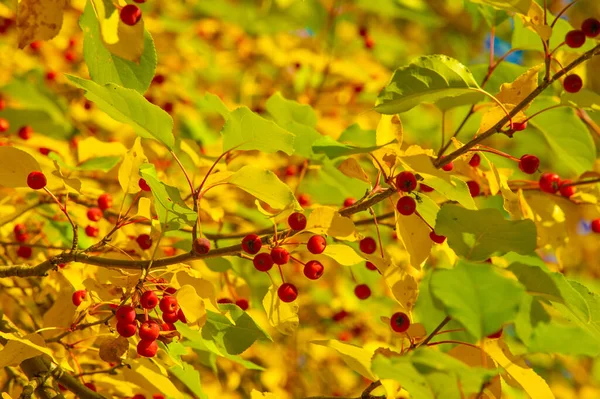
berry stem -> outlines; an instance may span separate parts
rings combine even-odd
[[[421,346],[428,345],[428,344],[431,340],[445,325],[451,321],[451,317],[450,316],[446,316],[434,330],[427,336],[425,340],[421,342],[418,346],[420,347]]]
[[[574,0],[568,4],[556,15],[554,20],[550,26],[553,28],[562,15],[572,6],[578,2],[580,0]]]
[[[290,256],[290,259],[300,264],[305,266],[306,264],[298,259],[292,256]]]
[[[373,208],[369,208],[369,211],[373,218],[374,224],[376,229],[381,256],[383,259],[385,258],[383,246],[382,244],[380,231],[376,216],[374,210],[373,212]]]
[[[68,195],[66,196],[65,201],[65,205],[63,206],[56,196],[46,187],[43,187],[43,189],[53,200],[58,205],[60,209],[66,217],[70,224],[71,224],[73,233],[72,246],[70,250],[70,253],[74,252],[77,248],[78,244],[78,231],[77,226],[71,218],[67,210]]]
[[[478,148],[473,148],[468,150],[468,151],[477,152],[487,152],[504,157],[511,160],[519,162],[519,159],[508,154],[493,148],[481,145],[480,145],[476,147]]]
[[[571,107],[570,105],[566,104],[556,104],[558,105],[551,106],[540,110],[527,118],[524,122],[527,122],[536,116],[537,116],[542,113],[553,109],[564,107]]]
[[[584,185],[589,184],[600,183],[600,178],[596,178],[588,180],[583,180],[571,183],[566,184],[562,185],[565,187],[574,186]]]
[[[444,340],[446,341],[440,341],[426,344],[428,345],[426,346],[433,346],[441,344],[456,344],[468,346],[473,348],[480,349],[480,347],[472,344],[467,343],[460,341],[448,340]]]

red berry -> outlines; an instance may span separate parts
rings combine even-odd
[[[318,279],[323,275],[324,269],[323,265],[318,261],[314,260],[310,260],[312,261],[307,262],[304,267],[304,275],[308,278],[312,280],[316,280]]]
[[[594,18],[589,18],[585,20],[584,20],[581,26],[581,29],[584,34],[588,37],[593,38],[599,35],[600,33],[600,21]]]
[[[123,305],[118,308],[115,314],[116,319],[117,318],[118,322],[120,322],[128,324],[133,323],[136,318],[136,314],[135,310],[132,306],[128,305]]]
[[[376,251],[377,247],[377,245],[375,239],[371,237],[366,237],[359,242],[359,247],[361,251],[362,252],[368,254],[372,254]]]
[[[46,80],[50,81],[54,81],[56,79],[57,75],[58,74],[54,71],[48,71],[45,76]]]
[[[475,181],[468,181],[467,183],[471,196],[474,197],[478,196],[480,193],[480,188],[479,184]]]
[[[377,267],[371,262],[368,262],[367,260],[366,265],[367,269],[375,271],[376,269],[377,271]]]
[[[153,78],[152,80],[152,84],[162,85],[166,79],[164,75],[160,74],[156,74]]]
[[[554,194],[558,191],[560,183],[560,178],[557,174],[549,173],[543,173],[539,180],[539,186],[542,191]]]
[[[27,184],[31,189],[38,190],[43,188],[46,186],[47,182],[45,175],[42,172],[38,171],[33,171],[28,175],[27,180]]]
[[[52,150],[48,148],[44,147],[41,147],[37,150],[43,155],[48,155]]]
[[[67,50],[66,52],[65,50],[64,56],[66,61],[71,62],[75,61],[76,57],[76,53],[75,52],[71,50]]]
[[[16,236],[21,235],[23,235],[27,233],[27,227],[23,224],[19,223],[14,226],[13,231]]]
[[[404,171],[399,173],[396,177],[396,188],[401,191],[405,192],[409,192],[413,191],[416,187],[417,183],[416,179],[413,173],[409,171]]]
[[[93,207],[93,208],[88,209],[87,214],[88,219],[91,221],[98,221],[102,218],[103,214],[102,210],[101,209],[97,207]]]
[[[371,49],[373,48],[375,44],[374,40],[370,37],[366,37],[364,41],[365,48],[370,50]]]
[[[580,30],[571,30],[566,34],[565,38],[565,42],[569,47],[574,48],[578,48],[582,46],[585,42],[586,38],[586,36],[584,32]]]
[[[502,327],[501,329],[494,333],[487,336],[487,338],[492,339],[497,339],[501,337],[503,332],[503,331]]]
[[[6,100],[4,98],[0,98],[0,111],[4,110],[6,107]]]
[[[89,383],[85,383],[84,386],[91,390],[95,392],[97,392],[97,390],[96,386],[92,383],[88,382]]]
[[[539,158],[533,155],[527,154],[521,157],[518,165],[520,170],[527,174],[531,174],[535,173],[538,169],[540,162]]]
[[[431,240],[436,243],[438,244],[442,244],[446,239],[446,236],[441,235],[437,235],[434,231],[431,231],[429,235]]]
[[[145,180],[146,179],[140,178],[138,182],[138,184],[141,190],[148,192],[152,191],[151,190],[150,186],[149,186]]]
[[[160,331],[160,327],[156,322],[152,322],[146,321],[140,325],[139,332],[139,337],[143,340],[153,341],[157,339],[159,335]]]
[[[371,291],[369,287],[365,284],[361,284],[356,286],[354,292],[357,298],[364,300],[370,297],[371,293]]]
[[[98,197],[97,203],[99,208],[104,211],[112,207],[113,201],[112,197],[109,193],[104,193]]]
[[[294,165],[288,165],[285,171],[285,175],[289,177],[294,176],[296,175],[298,171],[296,166]]]
[[[526,129],[527,125],[527,121],[522,121],[524,122],[513,122],[512,125],[512,130],[517,131],[522,131]]]
[[[298,291],[297,289],[293,284],[289,283],[283,283],[278,289],[278,296],[280,300],[287,303],[292,302],[296,299],[298,295]]]
[[[470,166],[474,167],[478,167],[480,165],[481,159],[480,155],[476,153],[472,156],[472,157],[469,162]]]
[[[166,312],[162,314],[162,318],[164,322],[170,323],[174,323],[178,321],[179,319],[177,312]]]
[[[97,237],[99,233],[99,231],[98,227],[92,225],[88,225],[87,227],[86,225],[85,231],[86,235],[93,238]]]
[[[408,315],[402,312],[396,312],[391,316],[390,321],[391,328],[396,332],[401,333],[407,331],[411,324]]]
[[[140,305],[145,309],[152,309],[156,307],[158,305],[159,301],[158,297],[154,291],[153,290],[149,290],[144,292],[140,298]]]
[[[178,309],[177,313],[178,317],[178,320],[182,322],[183,323],[187,323],[187,320],[182,310],[183,309]]]
[[[339,322],[351,314],[344,310],[340,310],[333,315],[332,318],[334,321]]]
[[[152,399],[165,399],[165,396],[161,394],[153,394],[152,397]],[[144,2],[139,0],[137,0],[139,1],[134,0],[134,1],[139,2]]]
[[[576,187],[568,184],[574,183],[571,181],[573,180],[562,180],[559,185],[560,194],[566,198],[570,198],[576,191]]]
[[[443,166],[442,169],[445,171],[451,171],[453,168],[453,162],[449,162],[449,163]],[[439,159],[441,159],[445,158],[445,156],[443,156]]]
[[[132,397],[130,398],[133,399],[146,399],[146,397],[142,394],[137,394]]]
[[[359,27],[359,35],[362,37],[366,37],[368,33],[367,27],[363,26]]]
[[[262,242],[260,237],[258,235],[254,234],[248,234],[242,241],[242,247],[245,252],[249,254],[257,254],[260,250],[262,246]]]
[[[217,300],[217,303],[222,304],[230,304],[234,303],[231,299],[227,298],[221,298]]]
[[[132,323],[128,323],[121,321],[119,321],[116,326],[117,331],[120,336],[127,338],[131,337],[135,335],[137,331],[137,327],[136,324]]]
[[[142,340],[138,343],[137,348],[137,352],[140,356],[147,357],[154,357],[156,354],[158,350],[158,346],[155,340]]]
[[[300,194],[298,197],[298,201],[301,206],[305,207],[310,205],[310,197],[306,194]]]
[[[142,16],[142,11],[136,5],[128,4],[121,9],[120,16],[121,21],[127,25],[133,26],[138,23]]]
[[[27,234],[17,234],[15,236],[15,240],[18,242],[22,242],[20,243],[27,241],[29,239],[29,235]]]
[[[600,233],[600,219],[594,219],[591,223],[591,227],[592,231],[596,233]]]
[[[9,120],[3,119],[5,118],[0,118],[0,132],[3,132],[1,133],[8,131],[10,125],[8,121]]]
[[[270,254],[273,261],[275,263],[279,265],[287,264],[289,262],[290,256],[288,251],[282,247],[276,247],[271,250],[271,254]]]
[[[152,247],[152,242],[153,244],[152,238],[147,234],[140,234],[136,239],[136,241],[142,250],[146,250]]]
[[[269,271],[272,267],[274,263],[273,259],[269,253],[260,253],[255,256],[253,260],[254,267],[258,270],[264,272]]]
[[[203,255],[209,252],[211,246],[210,241],[206,238],[202,237],[196,239],[193,244],[193,251],[197,254]]]
[[[346,198],[343,204],[344,208],[349,207],[355,204],[356,202],[357,201],[353,198]]]
[[[435,190],[431,187],[422,183],[421,182],[419,186],[420,190],[420,191],[425,192],[425,193],[434,191]]]
[[[309,238],[307,245],[307,249],[313,254],[319,254],[323,253],[326,247],[326,242],[325,238],[319,235],[314,235]]]
[[[90,110],[92,107],[92,103],[89,101],[85,101],[83,106],[84,106],[85,111],[86,110]]]
[[[165,322],[161,324],[161,330],[164,331],[175,331],[176,329],[175,325],[171,323],[169,323]]]
[[[246,299],[241,298],[236,301],[235,304],[243,310],[245,311],[246,310],[249,308],[249,301]]]
[[[161,107],[164,111],[170,114],[173,112],[174,108],[174,104],[171,102],[165,102]]]
[[[35,41],[31,43],[30,44],[30,48],[35,51],[39,50],[40,49],[42,45],[42,41]]]
[[[77,290],[79,291],[75,291],[72,295],[72,302],[75,306],[79,306],[82,303],[86,296],[86,290]]]
[[[288,218],[288,224],[292,230],[301,230],[305,229],[307,224],[307,220],[304,214],[297,212],[291,214]]]
[[[410,196],[403,196],[397,201],[396,208],[399,213],[405,216],[411,215],[415,212],[416,208],[416,202],[414,198]]]
[[[18,132],[19,137],[24,140],[28,140],[32,137],[33,133],[33,129],[31,126],[25,125],[20,128]]]
[[[164,296],[160,301],[159,306],[160,310],[164,313],[172,313],[177,311],[178,309],[178,303],[177,299],[173,296]]]
[[[564,90],[570,93],[575,93],[579,92],[583,85],[583,84],[582,80],[580,76],[576,74],[571,74],[565,78],[563,82],[563,86]]]
[[[32,254],[32,248],[27,246],[20,246],[17,250],[17,255],[22,258],[27,259],[31,258]]]
[[[164,290],[166,294],[171,294],[171,295],[175,294],[177,290],[175,289],[176,288],[170,287]]]

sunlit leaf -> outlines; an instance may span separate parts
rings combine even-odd
[[[61,29],[63,22],[63,16],[64,10],[68,3],[66,0],[22,0],[18,3],[17,18],[17,22],[18,44],[21,49],[36,40],[49,40],[55,37]]]
[[[278,286],[271,286],[263,299],[262,303],[267,315],[270,324],[274,327],[281,333],[287,335],[291,335],[295,332],[299,325],[299,316],[298,318],[299,305],[295,302],[288,303],[281,301],[277,293]]]
[[[0,149],[0,186],[15,188],[18,187],[28,187],[27,180],[28,175],[34,171],[41,171],[41,168],[39,164],[29,153],[14,147],[1,146]]]
[[[341,356],[344,361],[349,367],[363,376],[371,380],[377,380],[371,369],[371,361],[372,353],[360,347],[335,340],[322,340],[320,341],[311,341],[312,344],[324,346],[336,350]]]

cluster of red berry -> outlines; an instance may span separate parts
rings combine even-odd
[[[600,21],[594,18],[584,20],[579,30],[572,30],[567,33],[565,37],[565,44],[572,48],[578,48],[584,45],[586,38],[596,38],[600,33]],[[580,76],[576,74],[569,74],[563,81],[563,86],[564,90],[570,93],[576,93],[582,88],[583,82]]]

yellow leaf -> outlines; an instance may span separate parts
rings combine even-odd
[[[417,146],[410,146],[401,157],[401,162],[409,169],[423,175],[436,176],[448,182],[451,182],[451,174],[445,172],[441,169],[437,169],[433,164],[434,158],[427,150],[424,150]]]
[[[14,188],[19,187],[28,187],[27,182],[28,175],[33,171],[41,171],[41,167],[35,158],[26,152],[15,147],[3,146],[0,149],[0,185],[2,186]]]
[[[144,49],[144,22],[143,17],[138,23],[133,26],[126,25],[121,21],[118,9],[112,3],[101,0],[92,0],[92,4],[96,13],[101,29],[102,40],[106,48],[112,53],[122,58],[135,62],[139,61]]]
[[[400,303],[405,310],[411,311],[417,299],[419,291],[418,289],[418,285],[414,277],[407,273],[398,266],[394,265],[385,270],[383,275],[386,282],[396,300]]]
[[[144,153],[141,143],[141,139],[137,137],[131,149],[127,153],[118,171],[118,179],[122,189],[126,193],[136,193],[140,191],[138,182],[141,177],[139,170],[140,166],[148,160]]]
[[[542,63],[531,68],[517,78],[511,83],[505,83],[501,85],[500,90],[496,97],[499,101],[505,104],[510,104],[514,105],[518,104],[534,91],[538,85],[538,75],[543,66]]]
[[[78,159],[80,163],[92,158],[115,156],[121,156],[127,152],[127,148],[120,142],[103,142],[93,137],[88,137],[78,143]]]
[[[197,295],[206,300],[210,301],[214,308],[218,310],[218,307],[214,285],[208,280],[190,275],[190,271],[181,271],[176,274],[176,279],[180,286],[189,285],[193,287],[196,291]]]
[[[251,399],[277,399],[281,398],[279,396],[272,393],[266,392],[260,392],[254,389],[251,392]]]
[[[8,393],[4,392],[2,394],[2,399],[12,399],[12,398]]]
[[[139,198],[137,214],[134,216],[139,217],[141,217],[150,220],[151,218],[151,199],[144,197]]]
[[[26,45],[38,40],[49,40],[55,37],[59,32],[62,26],[63,20],[63,13],[67,4],[67,0],[21,0],[18,5],[17,16],[17,23],[18,45],[22,50]]]
[[[370,183],[369,178],[356,159],[349,157],[340,164],[338,168],[342,173],[349,177],[358,179],[365,182]]]
[[[485,172],[484,173],[489,185],[491,195],[495,195],[500,191],[502,195],[504,203],[504,208],[514,219],[519,220],[523,218],[523,216],[518,195],[511,190],[508,185],[508,178],[512,172],[508,170],[502,170],[506,173],[501,173],[489,159],[482,152],[481,156],[484,161],[488,163],[490,170]]]
[[[340,342],[336,340],[321,340],[319,341],[311,341],[312,344],[328,347],[334,349],[339,353],[346,364],[353,370],[365,377],[373,381],[377,379],[371,372],[371,360],[373,353],[357,346]]]
[[[485,350],[498,365],[503,368],[505,372],[517,382],[530,397],[535,398],[540,398],[549,399],[554,398],[554,395],[545,381],[521,359],[514,357],[510,352],[505,343],[501,340],[491,340],[485,342]]]
[[[158,363],[146,358],[140,358],[130,363],[131,369],[126,367],[122,369],[124,379],[139,386],[141,388],[150,392],[159,392],[172,399],[184,399],[185,397],[173,383],[169,377],[167,370],[159,366]]]
[[[357,254],[355,250],[347,245],[339,244],[331,244],[327,245],[323,254],[331,258],[340,264],[344,266],[350,266],[364,262],[364,258]]]
[[[458,345],[448,352],[448,354],[471,367],[481,367],[489,369],[493,369],[497,367],[496,363],[488,354],[483,353],[481,349],[463,345]],[[491,380],[491,384],[487,386],[486,390],[493,394],[495,398],[502,398],[502,390],[500,377],[496,376]]]
[[[0,352],[0,367],[13,366],[17,366],[24,360],[43,354],[45,354],[49,356],[56,362],[50,350],[46,347],[45,342],[41,335],[37,334],[30,334],[22,338],[19,337],[14,334],[0,332],[0,337],[1,337],[9,341]]]
[[[552,27],[544,23],[544,11],[542,7],[537,3],[532,1],[530,7],[528,11],[527,16],[521,15],[520,16],[524,23],[524,26],[529,28],[535,32],[539,35],[541,39],[545,40],[549,40],[552,34]]]
[[[483,114],[477,134],[483,133],[488,130],[494,126],[508,114],[498,105],[494,105]],[[521,122],[527,119],[525,114],[520,110],[512,119],[513,122]],[[511,104],[505,104],[505,108],[509,113],[515,106]],[[510,122],[508,122],[501,127],[504,129],[510,127]]]
[[[356,229],[353,221],[349,218],[341,216],[335,208],[331,207],[319,206],[320,207],[315,207],[307,219],[307,226],[305,230],[318,234],[328,235],[336,238],[353,241],[354,233]]]
[[[413,214],[408,216],[400,215],[396,211],[396,232],[399,239],[403,244],[410,256],[410,264],[419,271],[421,263],[426,260],[430,253],[432,246],[432,242],[429,238],[430,228],[417,215]]]
[[[281,301],[277,293],[278,286],[271,286],[264,298],[262,303],[265,310],[270,324],[274,327],[281,333],[287,335],[291,335],[299,327],[299,319],[298,315],[299,307],[296,302],[286,303]]]
[[[393,140],[397,140],[398,149],[402,145],[403,137],[403,126],[400,119],[398,115],[382,115],[377,127],[376,132],[376,145],[379,146],[387,144],[393,141]]]
[[[129,340],[126,338],[120,336],[115,338],[109,338],[102,342],[99,346],[99,356],[103,361],[109,362],[118,363],[122,355],[126,352],[129,347]]]
[[[190,285],[185,285],[178,289],[175,295],[180,306],[187,320],[188,324],[198,324],[203,325],[206,319],[206,311],[203,299],[196,293],[196,289]]]

